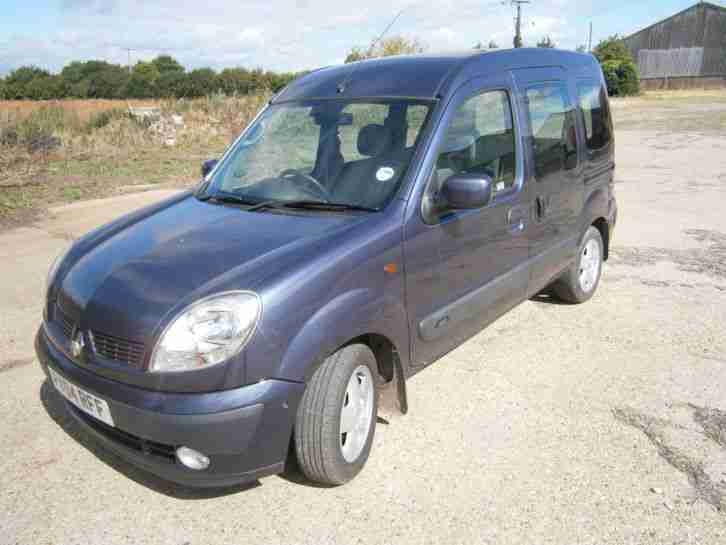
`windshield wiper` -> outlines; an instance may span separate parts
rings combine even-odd
[[[199,201],[206,202],[228,203],[237,204],[251,206],[255,206],[261,204],[267,204],[258,202],[260,201],[247,199],[238,196],[227,194],[218,195],[212,194],[197,197]]]
[[[298,201],[277,201],[273,203],[262,203],[258,206],[262,207],[263,205],[296,209],[317,210],[348,211],[378,212],[380,209],[348,203],[327,202],[323,201],[303,200]]]
[[[244,210],[250,212],[265,209],[279,209],[283,208],[312,210],[351,211],[379,212],[379,209],[354,204],[344,203],[337,203],[309,200],[286,201],[278,200],[270,200],[264,201],[252,200],[232,194],[225,193],[216,195],[207,195],[197,198],[201,201],[205,202],[209,201],[221,203],[228,203],[250,206]]]

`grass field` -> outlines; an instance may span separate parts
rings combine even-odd
[[[7,227],[30,221],[50,204],[100,197],[162,185],[188,185],[198,181],[201,162],[209,158],[218,157],[233,139],[269,98],[266,94],[246,97],[212,97],[194,100],[134,101],[131,106],[155,106],[161,111],[160,117],[150,120],[134,118],[128,115],[129,102],[104,100],[31,102],[15,101],[0,101],[0,225]]]
[[[185,186],[198,181],[201,162],[209,158],[218,157],[269,98],[268,94],[243,97],[212,97],[195,100],[144,100],[140,101],[82,100],[34,102],[24,101],[0,101],[0,229],[29,222],[51,204],[101,197],[163,185]],[[726,91],[693,91],[650,92],[639,97],[612,100],[616,129],[621,130],[633,129],[710,131],[726,129]],[[128,116],[128,106],[155,106],[161,110],[161,118],[153,123],[141,122]],[[177,126],[173,121],[180,116],[184,124]]]

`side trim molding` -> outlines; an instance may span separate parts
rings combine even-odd
[[[521,299],[526,290],[529,280],[530,262],[526,261],[508,272],[494,279],[485,285],[467,294],[430,315],[420,322],[418,328],[420,337],[426,341],[431,341],[441,337],[457,327],[463,322],[482,314],[497,313],[502,306],[506,306],[509,301]]]

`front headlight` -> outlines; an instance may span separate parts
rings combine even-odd
[[[239,352],[252,335],[260,317],[261,311],[261,301],[255,293],[244,291],[234,291],[211,296],[192,304],[183,311],[169,324],[160,337],[152,355],[150,370],[154,372],[176,372],[196,370],[224,362]]]

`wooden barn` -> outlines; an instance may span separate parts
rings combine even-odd
[[[641,30],[624,39],[639,67],[643,89],[720,88],[726,88],[726,8],[709,2],[700,2],[695,5],[668,18]]]

